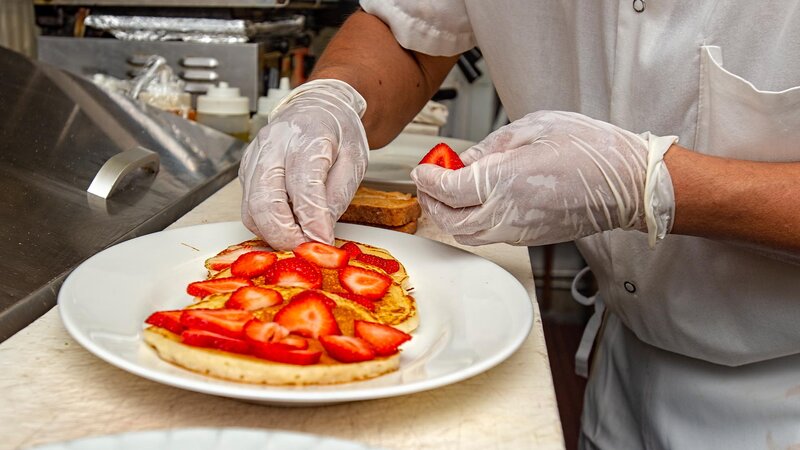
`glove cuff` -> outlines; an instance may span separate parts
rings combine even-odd
[[[293,90],[281,101],[278,104],[269,115],[269,121],[271,122],[274,116],[278,114],[283,107],[298,97],[312,92],[316,94],[326,96],[337,99],[348,107],[360,118],[362,118],[367,108],[367,102],[360,93],[346,82],[336,79],[316,79],[305,83],[297,87]]]
[[[676,136],[667,136],[661,137],[645,132],[639,136],[647,142],[648,150],[646,177],[644,192],[644,209],[648,235],[648,241],[651,248],[655,247],[657,241],[663,239],[670,231],[674,220],[675,202],[673,187],[670,175],[663,159],[665,154],[673,144],[679,140]]]

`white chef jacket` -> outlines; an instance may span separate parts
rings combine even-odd
[[[648,0],[644,12],[635,12],[632,0],[611,1],[438,0],[434,2],[391,0],[361,0],[361,7],[387,23],[402,47],[432,55],[454,55],[476,46],[481,49],[498,93],[511,120],[542,109],[576,111],[637,133],[648,131],[658,135],[678,135],[683,146],[711,155],[759,161],[800,161],[800,0],[767,3],[748,0],[712,1]],[[610,313],[584,403],[581,443],[586,448],[784,448],[800,444],[800,266],[776,254],[696,237],[670,235],[650,250],[645,233],[616,230],[581,239],[577,244],[599,280],[600,293]]]

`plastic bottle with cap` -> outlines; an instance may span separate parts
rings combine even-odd
[[[269,115],[278,104],[282,100],[288,95],[291,89],[290,82],[288,77],[281,78],[279,87],[269,89],[266,96],[259,97],[257,104],[257,111],[254,115],[251,121],[250,132],[250,139],[255,138],[261,128],[267,125]]]
[[[248,98],[240,95],[239,88],[229,86],[227,82],[221,82],[216,86],[211,86],[205,95],[199,96],[197,100],[197,121],[203,124],[233,136],[244,141],[248,141],[250,112]]]

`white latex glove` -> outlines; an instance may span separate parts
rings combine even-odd
[[[310,81],[293,90],[273,111],[268,125],[261,129],[257,136],[245,151],[239,171],[239,179],[243,188],[242,221],[249,230],[260,236],[273,248],[283,250],[291,249],[303,242],[311,240],[332,244],[334,240],[333,226],[346,209],[362,179],[367,166],[369,149],[365,132],[360,119],[366,109],[366,102],[356,90],[346,83],[338,80],[325,79]]]
[[[646,133],[640,136],[611,125],[576,113],[541,111],[526,116],[492,133],[484,140],[460,155],[467,167],[457,170],[450,170],[429,164],[420,165],[410,173],[417,186],[420,204],[431,219],[444,231],[453,235],[461,244],[478,245],[499,242],[521,245],[542,245],[574,240],[592,234],[614,229],[649,231],[651,246],[669,232],[674,214],[674,198],[671,179],[662,158],[677,137],[657,137]]]

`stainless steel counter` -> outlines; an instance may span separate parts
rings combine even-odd
[[[147,107],[126,97],[106,93],[86,80],[0,47],[0,153],[0,320],[0,342],[37,318],[54,305],[58,288],[69,271],[86,258],[117,242],[164,228],[208,196],[235,177],[244,143],[216,131],[185,120],[175,115]],[[101,167],[114,156],[137,148],[149,149],[160,162],[157,173],[134,170],[120,182],[119,189],[105,199],[86,192]]]

